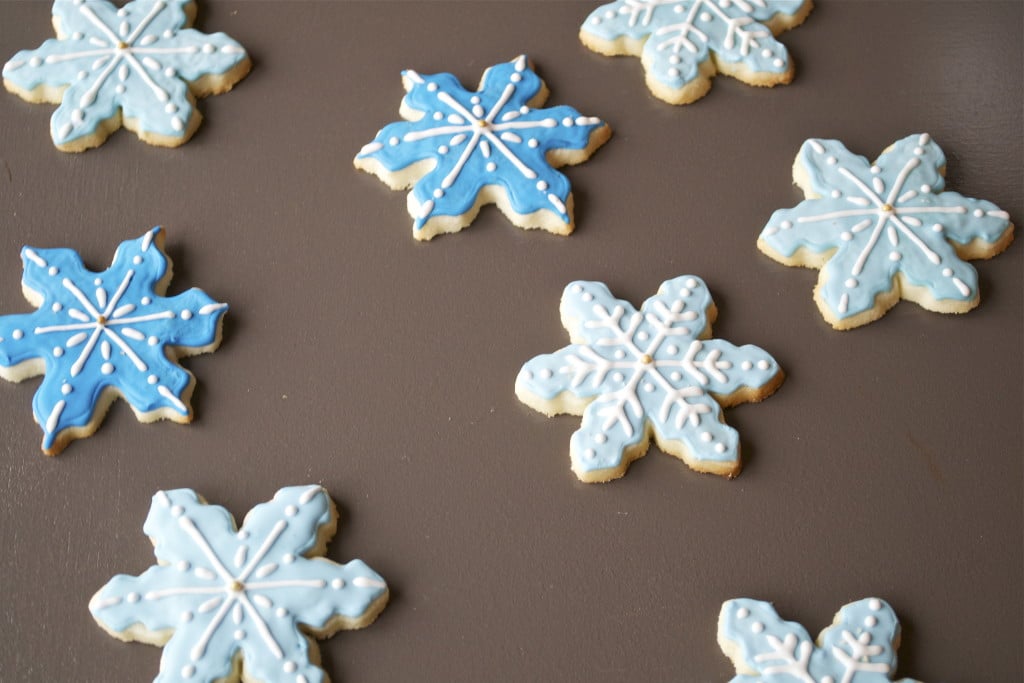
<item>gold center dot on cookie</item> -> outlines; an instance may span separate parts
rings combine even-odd
[[[644,364],[648,364],[648,365],[653,363],[653,359],[651,355],[647,354],[645,354],[641,356],[640,361]]]
[[[479,118],[476,122],[476,126],[480,127],[481,128],[486,128],[488,125],[487,121],[480,119]]]
[[[128,44],[127,43],[122,41],[118,41],[116,45],[117,50],[124,50],[128,48]]]
[[[102,315],[100,315],[96,320],[97,326],[102,327],[104,327],[107,323],[108,322],[106,317]]]
[[[232,592],[237,593],[244,591],[244,586],[240,581],[234,580],[229,584],[229,588]]]
[[[891,213],[893,210],[893,206],[889,204],[883,204],[881,207],[881,211],[885,213]]]

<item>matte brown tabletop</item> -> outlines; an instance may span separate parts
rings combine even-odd
[[[828,328],[810,298],[816,271],[783,267],[757,252],[754,241],[771,212],[800,202],[789,168],[804,138],[836,138],[869,158],[904,135],[928,131],[948,155],[948,188],[996,203],[1022,224],[1022,3],[822,0],[805,25],[782,37],[798,64],[794,84],[764,91],[722,77],[700,103],[675,108],[649,96],[638,59],[601,57],[578,44],[577,27],[597,2],[202,2],[197,28],[228,33],[249,49],[255,69],[233,92],[200,103],[205,119],[194,140],[175,151],[150,147],[123,130],[82,156],[55,151],[47,130],[52,109],[0,92],[0,314],[30,311],[20,292],[20,246],[74,247],[94,269],[106,267],[117,244],[157,224],[165,226],[175,271],[171,294],[196,285],[231,306],[220,351],[184,362],[199,378],[193,425],[139,425],[124,402],[115,403],[99,432],[52,459],[42,455],[30,404],[39,380],[0,384],[0,681],[145,681],[157,675],[160,649],[116,642],[95,625],[86,606],[91,595],[115,573],[141,573],[153,560],[141,526],[156,490],[188,486],[240,516],[283,486],[318,481],[330,491],[344,516],[328,557],[363,559],[390,581],[392,601],[374,626],[321,643],[324,665],[334,681],[728,681],[734,671],[714,641],[720,604],[739,595],[773,601],[782,615],[817,633],[844,603],[871,595],[888,599],[904,624],[898,674],[927,681],[1019,681],[1022,668],[1022,452],[1024,263],[1019,243],[991,261],[978,262],[983,302],[966,316],[944,316],[903,301],[880,321],[844,334]],[[516,401],[512,384],[523,361],[568,342],[557,315],[560,290],[572,279],[601,280],[638,305],[664,280],[683,273],[704,277],[720,310],[715,336],[768,349],[789,375],[778,393],[763,403],[728,409],[725,417],[741,434],[745,468],[735,481],[696,473],[656,449],[608,486],[580,484],[569,470],[568,443],[579,418],[546,418]],[[466,231],[423,244],[413,240],[404,195],[351,168],[351,158],[399,110],[401,70],[450,71],[474,88],[487,65],[527,53],[553,92],[549,101],[609,120],[615,135],[588,163],[571,169],[579,228],[570,238],[519,230],[490,207]],[[51,36],[50,2],[0,2],[0,61]]]

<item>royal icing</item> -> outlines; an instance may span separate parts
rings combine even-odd
[[[568,105],[538,109],[548,95],[543,83],[530,67],[525,56],[492,67],[484,73],[479,91],[466,91],[452,74],[421,75],[409,69],[402,74],[408,92],[400,109],[407,120],[386,125],[358,154],[354,164],[363,170],[397,172],[416,164],[424,164],[409,184],[414,183],[408,202],[416,236],[431,235],[431,220],[466,215],[459,228],[472,221],[479,196],[487,186],[496,186],[505,191],[510,210],[522,218],[539,211],[554,215],[567,233],[572,224],[569,180],[550,165],[549,153],[565,150],[586,150],[599,134],[607,136],[608,128],[601,119],[583,116]]]
[[[978,300],[977,271],[958,256],[958,249],[996,246],[1012,229],[1008,214],[991,203],[944,191],[945,155],[928,134],[914,134],[896,142],[872,164],[863,157],[850,153],[840,141],[812,139],[803,143],[795,168],[808,199],[794,208],[775,211],[760,235],[759,244],[765,252],[777,259],[797,258],[822,267],[815,298],[825,317],[838,327],[853,326],[871,321],[856,317],[879,306],[876,297],[895,294],[879,315],[900,298],[921,298],[900,289],[902,284],[925,290],[934,302],[960,304],[959,312],[974,307]],[[801,254],[812,254],[817,260],[805,259]]]
[[[163,138],[172,146],[188,140],[199,121],[194,106],[194,95],[209,93],[199,81],[224,75],[249,60],[243,47],[223,33],[207,34],[188,28],[195,10],[193,0],[134,0],[119,9],[105,0],[55,0],[52,12],[58,38],[46,40],[38,49],[20,51],[2,67],[6,88],[25,97],[40,87],[59,94],[56,100],[51,94],[42,99],[61,103],[51,118],[51,134],[57,147],[72,145],[79,138],[108,134],[103,125],[120,115],[131,120],[131,129]],[[216,90],[227,90],[237,77]]]
[[[723,604],[719,624],[719,643],[733,661],[739,675],[732,679],[734,683],[887,683],[892,680],[896,667],[896,648],[899,642],[900,628],[896,615],[887,603],[877,598],[869,598],[845,605],[838,613],[833,623],[821,633],[816,644],[800,624],[781,620],[770,603],[749,599],[734,599]],[[902,679],[902,683],[915,683],[910,679]]]
[[[69,249],[22,248],[23,288],[38,310],[32,313],[0,316],[0,376],[15,381],[46,373],[33,401],[34,415],[44,434],[41,448],[49,454],[59,453],[70,440],[90,435],[101,420],[108,404],[105,397],[111,390],[126,399],[140,419],[168,418],[182,423],[192,419],[188,401],[195,378],[176,363],[176,357],[213,350],[219,342],[220,321],[228,307],[195,288],[169,298],[163,297],[170,276],[169,262],[163,251],[163,232],[158,226],[135,240],[123,242],[116,251],[111,267],[99,274],[85,269],[77,253]]]
[[[537,356],[524,365],[515,382],[518,396],[536,409],[555,406],[543,412],[582,412],[582,424],[569,441],[572,468],[582,480],[603,481],[624,474],[631,458],[644,454],[652,434],[662,449],[682,457],[694,469],[732,475],[739,470],[738,433],[723,423],[720,403],[734,403],[769,394],[781,380],[781,370],[773,358],[756,346],[737,347],[725,341],[709,338],[716,308],[702,279],[684,275],[668,281],[638,311],[628,302],[615,299],[602,282],[573,282],[566,287],[561,300],[561,317],[573,343],[552,354]]]
[[[648,79],[672,91],[680,91],[697,80],[706,80],[718,70],[740,77],[752,76],[772,84],[787,81],[791,71],[790,58],[786,47],[775,39],[771,30],[763,24],[780,15],[794,17],[809,10],[809,3],[804,0],[617,0],[595,9],[581,26],[581,38],[592,48],[607,53],[599,44],[626,39],[629,54],[640,54]],[[590,37],[600,42],[591,46]]]
[[[326,637],[339,629],[366,626],[383,608],[389,594],[384,580],[359,559],[341,565],[322,557],[325,543],[335,531],[336,513],[332,502],[321,486],[283,487],[271,500],[252,509],[239,530],[224,507],[204,504],[193,490],[183,489],[156,493],[143,530],[153,542],[157,563],[138,576],[116,575],[91,599],[89,607],[94,618],[107,631],[126,639],[164,645],[158,681],[195,681],[199,683],[238,679],[238,657],[246,680],[268,683],[317,683],[327,680],[307,631]]]

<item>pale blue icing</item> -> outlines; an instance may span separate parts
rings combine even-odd
[[[252,508],[238,531],[230,514],[223,507],[201,503],[193,490],[183,489],[156,493],[143,529],[153,542],[157,563],[139,576],[117,575],[90,600],[90,612],[103,627],[117,634],[137,625],[149,632],[172,632],[164,648],[157,683],[183,682],[208,683],[225,679],[232,670],[232,659],[240,655],[247,680],[269,683],[318,683],[327,679],[324,672],[310,660],[309,642],[301,627],[323,630],[337,616],[349,621],[373,618],[388,590],[382,578],[359,559],[341,565],[313,553],[321,528],[333,522],[332,505],[325,491],[319,485],[281,488],[271,501]]]
[[[572,107],[534,108],[544,84],[523,57],[491,67],[485,72],[479,91],[466,91],[452,74],[424,75],[408,70],[402,73],[408,92],[403,101],[402,112],[415,112],[419,119],[388,124],[359,153],[355,160],[371,158],[393,173],[420,162],[429,162],[413,187],[409,207],[417,231],[434,217],[459,216],[470,211],[483,187],[493,184],[504,189],[514,212],[525,215],[542,210],[555,214],[565,224],[572,222],[567,204],[571,189],[568,179],[549,164],[546,155],[552,150],[581,150],[588,147],[592,133],[607,126],[601,119],[583,116]]]
[[[875,598],[864,599],[845,605],[839,612],[834,623],[822,632],[816,644],[800,624],[781,620],[770,603],[744,598],[723,603],[719,625],[719,641],[729,641],[739,652],[730,655],[737,666],[756,671],[756,675],[738,674],[731,683],[889,683],[896,670],[896,647],[899,641],[900,625],[892,609],[885,601]],[[910,679],[902,679],[902,683],[915,683]]]
[[[549,402],[565,392],[589,403],[583,413],[581,428],[570,439],[572,469],[578,473],[614,469],[622,466],[624,450],[649,439],[649,428],[661,440],[682,443],[695,460],[719,463],[737,463],[739,458],[738,433],[722,421],[721,406],[714,396],[726,396],[744,388],[759,389],[772,382],[780,371],[776,362],[764,350],[750,345],[739,347],[711,337],[708,311],[714,306],[709,291],[700,277],[682,276],[662,283],[657,295],[646,300],[639,312],[628,302],[615,299],[603,282],[570,282],[561,299],[561,317],[573,343],[552,354],[538,356],[525,363],[516,380],[517,390]]]
[[[790,69],[790,58],[784,45],[775,40],[770,29],[761,23],[780,13],[791,16],[798,12],[804,4],[804,0],[734,0],[727,2],[716,0],[617,0],[593,10],[582,26],[582,31],[604,41],[613,41],[622,38],[645,41],[641,56],[642,62],[650,77],[672,89],[681,89],[699,77],[701,65],[713,58],[719,62],[738,63],[755,73],[782,74]]]
[[[163,233],[158,226],[137,239],[121,243],[109,268],[99,273],[86,270],[77,253],[69,249],[22,249],[23,287],[42,299],[37,312],[0,316],[0,367],[10,368],[42,358],[45,376],[32,402],[35,419],[43,429],[43,449],[49,453],[62,431],[82,427],[96,419],[97,403],[104,388],[113,388],[123,396],[138,414],[168,409],[187,421],[191,411],[182,395],[193,381],[193,376],[171,359],[215,343],[219,320],[228,308],[196,288],[171,297],[158,296],[166,287],[168,260],[162,250]]]
[[[812,139],[803,144],[796,163],[806,171],[810,184],[807,199],[794,208],[775,211],[759,237],[772,251],[789,258],[802,248],[819,255],[835,250],[821,270],[819,296],[834,317],[842,320],[874,308],[876,295],[894,290],[898,274],[910,284],[926,288],[936,300],[972,301],[978,298],[976,269],[958,257],[953,244],[964,245],[977,239],[989,244],[996,243],[1010,226],[1009,215],[990,202],[966,198],[955,192],[943,192],[945,156],[928,134],[915,134],[898,141],[872,164],[863,157],[850,153],[840,141]]]
[[[51,120],[51,135],[58,146],[95,133],[99,125],[122,111],[125,118],[135,119],[140,130],[165,137],[184,139],[189,133],[189,123],[193,113],[193,98],[188,85],[207,75],[222,75],[248,58],[243,47],[223,33],[205,34],[190,28],[187,12],[193,0],[133,0],[120,9],[105,0],[55,0],[52,12],[59,29],[59,38],[46,40],[38,49],[20,51],[2,67],[4,81],[29,92],[40,86],[67,88]]]

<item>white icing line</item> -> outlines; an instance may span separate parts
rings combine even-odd
[[[312,486],[301,494],[298,500],[301,505],[307,504],[323,490],[321,486]]]
[[[135,42],[145,29],[166,6],[164,0],[158,0],[153,6],[149,14],[138,24],[133,32],[125,39],[125,43],[132,44]]]
[[[75,284],[69,278],[64,278],[62,281],[62,285],[72,293],[89,313],[95,318],[99,318],[101,314],[99,312]]]
[[[245,607],[271,652],[274,654],[277,659],[283,659],[283,652],[271,633],[265,621],[248,599],[244,593],[239,593],[238,598]]]
[[[220,609],[211,621],[196,644],[190,652],[192,660],[198,662],[202,657],[210,640],[224,618],[233,600],[230,596],[223,604]]]
[[[90,337],[85,347],[76,361],[71,367],[70,371],[71,377],[76,377],[81,371],[96,343],[102,328],[97,326]]]
[[[237,581],[244,582],[262,560],[265,555],[269,552],[273,544],[288,525],[284,520],[279,520],[271,530],[261,546],[251,559],[246,569],[238,576]]]
[[[970,288],[960,279],[956,277],[952,277],[951,279],[963,296],[968,296],[971,292]]]
[[[140,249],[144,252],[148,251],[154,237],[155,229],[146,233],[143,237]]]
[[[35,251],[30,248],[26,247],[23,252],[27,258],[40,267],[44,268],[47,266],[47,262],[38,255]]]
[[[157,389],[159,394],[171,401],[174,406],[178,408],[181,412],[185,413],[189,412],[187,406],[164,385],[159,385]]]
[[[51,413],[46,422],[45,427],[47,433],[53,433],[53,432],[57,426],[60,416],[66,404],[66,400],[59,400],[55,405]]]
[[[103,328],[104,333],[121,348],[121,349],[129,358],[138,370],[142,372],[147,371],[148,367],[144,361],[140,358],[128,344],[121,339],[118,335],[108,328]]]
[[[211,304],[208,304],[201,307],[198,312],[201,315],[209,315],[218,311],[228,308],[228,305],[223,303],[215,303]]]
[[[352,581],[353,585],[362,588],[377,588],[381,589],[386,588],[386,584],[375,579],[359,576],[361,577],[355,577]]]
[[[882,214],[872,233],[868,243],[860,254],[851,271],[852,275],[857,275],[861,272],[883,229],[887,221],[888,217],[886,214]]]

